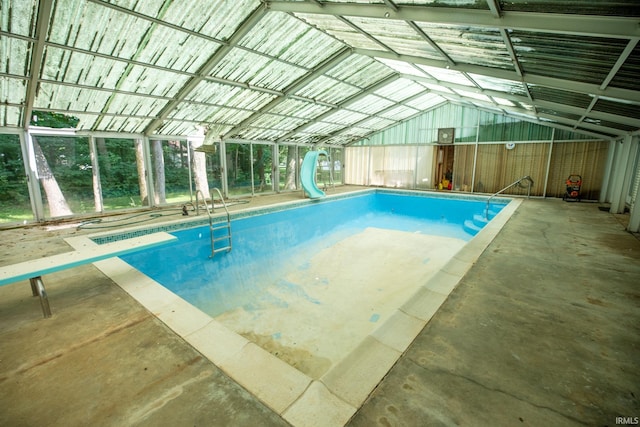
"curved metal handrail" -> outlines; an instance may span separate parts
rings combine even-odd
[[[528,175],[520,178],[502,189],[495,193],[490,196],[487,200],[485,211],[485,219],[488,219],[488,215],[489,207],[491,199],[506,190],[514,186],[519,184],[523,181],[528,181],[527,192],[527,198],[531,197],[530,196],[530,192],[531,188],[534,183],[533,179]]]

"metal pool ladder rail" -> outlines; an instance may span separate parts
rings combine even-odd
[[[202,196],[208,214],[209,222],[211,246],[211,253],[210,258],[214,257],[216,253],[224,251],[230,252],[232,248],[232,239],[230,215],[225,201],[219,189],[217,188],[212,188],[217,192],[226,213],[226,221],[222,222],[214,223],[212,215],[213,204],[213,200],[212,198],[211,210],[204,199],[204,196],[200,190],[196,190],[196,206],[199,206],[198,199],[198,193]],[[214,236],[214,232],[218,230],[225,230],[225,234],[221,236],[217,237]],[[225,241],[228,243],[221,247],[216,247],[215,243],[219,241]]]
[[[527,192],[527,198],[531,197],[530,196],[530,192],[531,188],[534,183],[533,179],[529,175],[522,177],[500,190],[489,197],[486,203],[485,214],[485,219],[489,219],[488,218],[489,207],[491,199],[504,191],[514,186],[519,184],[523,181],[528,181]]]

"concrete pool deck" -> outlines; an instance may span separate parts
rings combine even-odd
[[[527,199],[467,273],[446,301],[350,420],[349,425],[615,425],[615,417],[639,416],[640,350],[640,241],[628,233],[614,215],[599,210],[597,204]],[[0,425],[289,425],[286,420],[255,398],[91,265],[44,277],[53,311],[52,319],[43,319],[37,298],[32,298],[27,282],[0,287]],[[48,231],[42,227],[2,230],[1,265],[70,250],[64,239],[90,233],[67,228]],[[256,197],[249,204],[294,200],[300,194]],[[310,405],[325,392],[316,381],[305,390]],[[331,425],[331,420],[318,418],[308,425]],[[339,383],[346,376],[337,372],[332,380]]]

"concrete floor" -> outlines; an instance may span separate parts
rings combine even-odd
[[[625,231],[620,218],[598,209],[597,204],[526,199],[428,324],[349,422],[353,426],[412,426],[437,425],[512,426],[616,425],[616,417],[640,417],[640,240]],[[180,338],[93,266],[84,266],[44,277],[54,316],[43,320],[37,297],[33,298],[27,281],[0,287],[0,425],[15,426],[48,425],[121,425],[275,426],[288,424]],[[71,250],[61,238],[89,233],[71,228],[28,227],[1,231],[0,266]],[[249,205],[265,204],[301,197],[297,194],[253,198]]]

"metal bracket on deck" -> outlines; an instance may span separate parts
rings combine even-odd
[[[39,296],[44,318],[48,318],[52,316],[46,290],[45,289],[41,276],[38,276],[30,279],[29,278],[30,282],[33,296]]]

